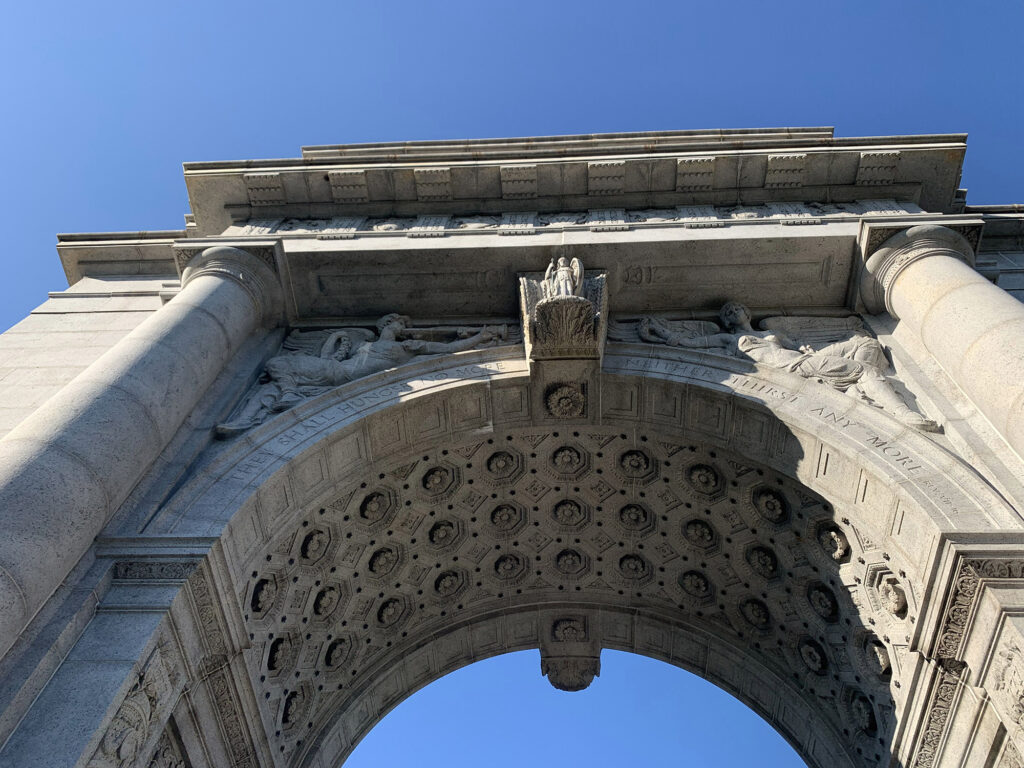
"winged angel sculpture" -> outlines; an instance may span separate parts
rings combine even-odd
[[[789,317],[770,317],[760,322],[761,330],[753,329],[748,308],[737,302],[728,302],[721,309],[719,317],[726,331],[714,323],[705,321],[671,321],[656,317],[642,317],[634,331],[621,323],[609,329],[609,337],[624,341],[635,341],[637,335],[643,341],[671,346],[701,349],[747,359],[759,364],[791,372],[867,401],[889,413],[902,423],[924,431],[939,431],[938,424],[911,408],[894,388],[886,373],[890,365],[881,344],[865,332],[859,318]]]
[[[452,353],[494,343],[508,337],[508,330],[503,325],[478,329],[409,328],[409,317],[393,313],[380,318],[376,324],[378,333],[362,328],[347,328],[336,330],[292,331],[283,342],[282,353],[268,360],[259,384],[243,401],[229,420],[217,426],[216,434],[221,437],[233,436],[264,422],[272,415],[289,409],[305,400],[362,377],[402,365],[417,356]],[[454,341],[440,341],[454,337]]]
[[[582,295],[584,280],[583,268],[580,259],[574,258],[570,261],[565,257],[559,257],[557,261],[553,258],[546,271],[544,278],[545,292],[547,298],[562,296],[578,296]]]

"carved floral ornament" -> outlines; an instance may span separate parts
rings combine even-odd
[[[810,689],[835,676],[867,694],[886,696],[888,680],[898,678],[887,639],[864,640],[870,601],[831,586],[828,576],[866,556],[849,524],[837,521],[830,506],[806,488],[719,450],[714,458],[701,446],[678,445],[660,436],[571,428],[563,436],[526,430],[493,435],[493,449],[486,441],[397,457],[379,465],[380,484],[346,491],[338,501],[320,505],[292,531],[282,530],[267,559],[252,564],[245,622],[261,666],[256,674],[283,724],[273,748],[292,745],[304,729],[283,722],[318,722],[373,679],[367,677],[442,632],[446,622],[472,623],[481,612],[509,611],[509,621],[520,605],[565,604],[578,600],[613,607],[627,600],[631,610],[673,613],[757,654],[753,643],[779,650],[771,664],[785,663]],[[595,638],[585,616],[564,615],[543,626],[536,642],[551,644],[542,654],[545,672],[555,686],[578,691],[600,671]],[[847,699],[822,711],[838,725],[853,716]],[[507,485],[493,482],[511,466],[518,466]],[[877,725],[880,734],[890,723],[882,718]]]
[[[549,413],[556,418],[564,419],[580,418],[585,414],[586,401],[583,391],[582,385],[571,383],[550,386],[545,398],[545,402]]]

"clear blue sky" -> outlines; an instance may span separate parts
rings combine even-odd
[[[53,246],[56,232],[178,228],[188,208],[180,165],[184,161],[296,156],[302,144],[694,128],[833,125],[840,136],[967,131],[971,135],[964,177],[971,203],[1024,202],[1024,62],[1021,55],[1024,3],[1014,2],[600,2],[332,2],[56,2],[8,3],[0,33],[2,138],[8,154],[0,193],[8,222],[0,287],[0,328],[6,328],[65,284]],[[762,767],[798,764],[792,752],[739,705],[691,676],[645,660],[606,654],[604,675],[583,695],[558,694],[540,678],[536,654],[520,654],[473,666],[430,687],[399,707],[354,754],[355,765],[460,765],[423,756],[430,741],[454,747],[464,765],[563,765],[567,749],[592,749],[594,767],[630,764],[747,765],[751,757],[689,753],[709,739],[740,750],[750,741]],[[499,742],[500,725],[513,716],[533,739],[528,744]],[[452,718],[474,717],[475,728],[452,731]],[[551,724],[571,724],[571,737]]]

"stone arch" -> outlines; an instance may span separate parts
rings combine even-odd
[[[895,715],[904,705],[898,685],[926,661],[938,619],[928,571],[951,533],[1021,526],[1017,514],[983,480],[950,453],[870,407],[801,378],[695,353],[622,345],[607,356],[597,391],[587,392],[583,417],[561,418],[547,409],[516,349],[476,352],[422,362],[337,389],[253,431],[211,458],[150,525],[153,533],[218,535],[228,576],[222,597],[248,637],[247,663],[271,747],[290,765],[329,765],[402,698],[457,665],[515,648],[539,647],[549,677],[570,686],[584,682],[603,646],[646,653],[702,673],[767,717],[812,765],[879,764],[907,753]],[[728,677],[742,669],[776,694],[769,702]],[[464,641],[446,661],[438,649],[490,632],[491,644]],[[782,690],[801,705],[781,715]],[[717,668],[710,662],[710,648],[729,650]],[[518,637],[508,622],[533,615]],[[426,648],[418,673],[405,669]],[[816,700],[832,702],[826,715]]]

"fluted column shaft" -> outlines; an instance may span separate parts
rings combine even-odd
[[[861,285],[861,294],[870,312],[888,311],[915,332],[924,346],[1019,455],[1024,457],[1024,305],[973,270],[973,248],[960,234],[938,225],[921,225],[895,235],[868,259],[865,280]]]
[[[257,328],[277,322],[281,309],[280,291],[273,271],[256,257],[234,248],[214,247],[196,257],[184,274],[182,291],[118,343],[0,441],[0,658],[4,655],[46,600],[51,596],[173,436],[226,363]]]

